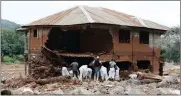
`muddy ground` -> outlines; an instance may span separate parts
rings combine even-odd
[[[180,66],[178,65],[174,65],[171,63],[165,63],[164,70],[164,74],[168,74],[167,77],[171,77],[177,78],[177,80],[178,82],[172,80],[167,80],[167,82],[156,82],[148,80],[136,80],[138,79],[132,80],[132,79],[121,81],[114,81],[94,82],[95,81],[88,82],[76,83],[75,85],[75,82],[66,82],[68,83],[57,82],[49,84],[39,85],[41,84],[32,83],[28,85],[29,84],[25,84],[27,85],[16,88],[7,88],[9,87],[4,88],[4,85],[6,84],[0,84],[3,86],[0,86],[4,89],[10,90],[12,94],[141,94],[145,95],[154,94],[180,94],[180,88],[179,84],[180,80],[179,81]],[[19,78],[21,75],[21,78],[25,77],[24,70],[24,65],[22,64],[12,64],[6,65],[8,64],[2,64],[2,70],[1,72],[2,80],[7,80],[13,78]]]

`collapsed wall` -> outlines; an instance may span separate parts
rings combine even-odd
[[[37,55],[33,58],[32,58],[27,62],[29,66],[29,73],[31,74],[28,74],[34,78],[39,79],[41,79],[50,77],[54,77],[59,75],[61,71],[60,72],[60,68],[59,66],[61,65],[55,65],[52,61],[47,59],[43,54],[39,54]]]

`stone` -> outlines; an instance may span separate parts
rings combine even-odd
[[[109,91],[111,92],[108,93],[116,95],[120,95],[124,94],[124,87],[120,86],[115,86],[115,88]]]
[[[169,84],[174,84],[179,83],[178,78],[177,76],[165,76],[165,77],[162,81],[157,84],[157,88],[160,87],[166,87],[171,85]]]
[[[22,95],[30,95],[34,94],[34,93],[31,88],[24,88]]]
[[[9,90],[2,90],[1,93],[1,95],[12,95],[12,92]]]
[[[32,88],[38,87],[37,86],[36,82],[31,82],[31,83],[24,86]]]
[[[140,80],[134,79],[130,79],[126,81],[127,83],[137,85],[141,85],[141,84]]]
[[[172,88],[157,88],[157,91],[158,89],[161,93],[162,94],[174,95],[178,94],[176,95],[180,95],[180,90],[176,90]]]
[[[58,94],[56,95],[60,94],[64,94],[64,93],[60,88],[57,90],[51,91],[47,91],[40,93],[43,94],[47,94],[45,95],[50,94],[48,95],[53,94]]]
[[[129,95],[133,95],[137,94],[142,95],[146,95],[144,91],[140,89],[134,88],[130,86],[129,86],[124,89],[126,89],[124,93],[124,94]]]
[[[35,87],[37,88],[33,88],[35,89],[33,90],[35,95],[38,95],[42,93],[39,91],[38,87]]]
[[[33,95],[34,94],[33,90],[29,87],[23,87],[25,86],[22,87],[15,90],[12,90],[12,94],[15,95]]]
[[[92,92],[90,92],[90,91],[83,88],[84,87],[80,87],[78,88],[77,88],[70,92],[70,94],[77,95],[78,95],[85,94],[83,95],[88,94],[92,94]]]

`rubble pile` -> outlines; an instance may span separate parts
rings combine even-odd
[[[61,74],[59,73],[61,72],[59,67],[57,66],[59,65],[56,65],[49,60],[46,59],[45,56],[44,57],[41,53],[40,55],[38,55],[35,57],[30,59],[28,63],[30,67],[30,73],[32,74],[30,74],[33,78],[38,79],[42,79],[46,78],[55,77]]]
[[[129,76],[130,72],[126,70],[122,70],[124,71],[120,71],[120,77],[122,80],[129,79]]]
[[[21,76],[18,78],[13,78],[9,80],[7,80],[4,82],[4,86],[2,87],[7,88],[18,88],[30,83],[34,81],[35,81],[35,79],[31,77],[29,77],[29,76],[24,78]]]

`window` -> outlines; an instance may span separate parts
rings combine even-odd
[[[141,31],[139,34],[139,39],[141,44],[149,44],[149,32]]]
[[[38,34],[37,29],[34,29],[33,32],[33,37],[34,37],[38,38]]]
[[[119,33],[119,42],[122,43],[130,43],[130,31],[128,30],[120,30]]]

